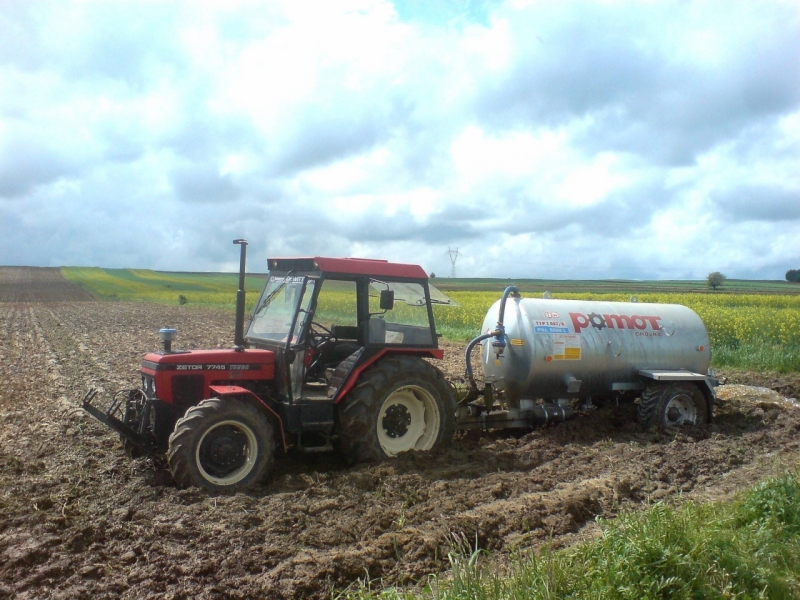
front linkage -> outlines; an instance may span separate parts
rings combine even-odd
[[[109,407],[104,411],[92,403],[99,393],[96,389],[90,389],[82,399],[82,408],[115,431],[120,435],[126,448],[131,446],[137,450],[139,455],[153,455],[157,449],[157,445],[151,431],[147,430],[152,421],[152,403],[141,389],[120,390],[114,393]]]

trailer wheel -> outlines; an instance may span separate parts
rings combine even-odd
[[[340,405],[338,411],[340,438],[340,446],[347,460],[353,463],[360,461],[383,460],[407,451],[432,451],[452,435],[455,425],[455,406],[451,390],[440,371],[425,361],[408,356],[395,356],[381,361],[367,370],[355,388]]]
[[[647,387],[642,394],[637,409],[637,416],[640,423],[643,427],[648,429],[658,426],[665,429],[670,429],[689,424],[701,424],[706,423],[708,419],[706,403],[703,395],[696,385],[683,382],[670,384],[654,383]]]
[[[245,488],[261,479],[266,474],[274,458],[274,433],[272,424],[268,418],[254,406],[235,398],[214,398],[205,400],[188,410],[183,418],[179,419],[169,440],[167,459],[173,477],[179,487],[198,486],[214,492],[238,490]]]

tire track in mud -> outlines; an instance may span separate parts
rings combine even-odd
[[[178,326],[181,348],[230,346],[231,312],[119,303],[0,304],[3,338],[0,342],[0,360],[16,369],[3,372],[0,400],[0,509],[6,517],[0,523],[0,596],[131,598],[154,597],[325,597],[361,578],[389,583],[412,582],[447,568],[445,558],[452,545],[463,539],[499,554],[552,541],[558,546],[592,535],[594,519],[675,495],[703,494],[755,479],[785,457],[796,456],[800,426],[798,411],[753,398],[720,402],[716,424],[670,437],[638,429],[631,406],[601,408],[592,416],[526,434],[462,432],[440,454],[404,456],[390,462],[347,468],[332,455],[292,455],[280,458],[270,479],[252,492],[214,498],[196,490],[177,490],[165,477],[165,471],[149,460],[127,461],[114,434],[76,408],[81,394],[95,381],[107,391],[136,384],[142,354],[159,346],[155,330],[164,325]],[[449,376],[460,376],[464,363],[448,362]],[[447,345],[449,354],[460,354],[461,346]]]

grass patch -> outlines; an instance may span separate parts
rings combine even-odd
[[[599,539],[557,551],[526,552],[511,558],[498,574],[497,568],[482,551],[455,544],[450,554],[451,578],[434,578],[421,590],[409,591],[395,588],[374,592],[365,587],[343,592],[339,598],[356,599],[429,598],[439,600],[559,599],[563,598],[631,600],[679,598],[696,599],[749,598],[794,599],[800,597],[800,480],[796,473],[761,482],[732,502],[704,504],[687,503],[677,508],[659,503],[642,512],[627,514],[613,520],[597,520],[603,532]]]
[[[800,345],[787,345],[752,343],[712,345],[712,365],[716,367],[727,367],[747,370],[774,371],[779,373],[800,372]]]

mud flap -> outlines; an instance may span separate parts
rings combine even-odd
[[[146,455],[154,454],[156,445],[153,439],[138,432],[114,415],[119,412],[124,400],[126,403],[132,392],[139,392],[139,390],[122,390],[115,393],[106,412],[91,404],[98,394],[96,389],[90,389],[83,398],[81,405],[83,409],[126,439],[130,440],[134,445]]]

